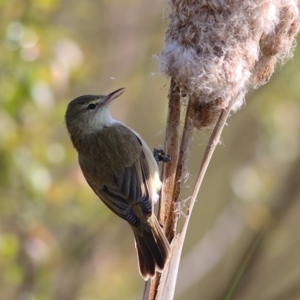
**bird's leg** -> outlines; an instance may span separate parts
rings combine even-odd
[[[155,159],[157,162],[158,164],[161,160],[162,161],[166,163],[170,162],[171,161],[171,157],[170,156],[165,154],[165,152],[161,149],[154,148],[153,153],[153,155]]]

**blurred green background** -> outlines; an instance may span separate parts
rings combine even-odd
[[[85,182],[79,168],[75,151],[71,145],[64,124],[64,115],[67,103],[77,96],[89,93],[106,94],[120,87],[126,87],[126,93],[112,104],[112,115],[138,131],[152,148],[163,145],[169,80],[159,74],[159,65],[154,56],[162,50],[166,24],[167,2],[154,1],[4,0],[0,0],[1,65],[0,77],[0,299],[33,300],[49,300],[141,299],[144,284],[138,273],[133,237],[129,226],[117,218],[99,201]],[[230,119],[223,135],[223,144],[218,147],[208,171],[193,214],[179,272],[176,299],[221,299],[232,282],[237,283],[238,274],[244,274],[233,299],[300,299],[300,100],[300,55],[298,47],[292,60],[277,71],[268,84],[247,96],[247,105]],[[190,175],[186,183],[182,204],[183,209],[193,184],[204,148],[209,137],[209,131],[195,133],[189,169]]]

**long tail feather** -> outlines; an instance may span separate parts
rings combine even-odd
[[[152,216],[146,219],[145,216],[145,222],[142,220],[139,226],[130,225],[133,230],[135,238],[139,264],[140,273],[142,277],[146,280],[150,277],[154,276],[156,271],[162,272],[167,262],[170,255],[170,246],[159,224],[157,219],[153,213]]]

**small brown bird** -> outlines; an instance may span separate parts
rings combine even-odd
[[[72,142],[78,153],[79,163],[84,176],[90,186],[99,198],[117,215],[128,222],[133,231],[136,243],[140,273],[145,280],[155,275],[155,271],[162,271],[170,255],[170,246],[163,232],[153,211],[153,205],[159,198],[158,193],[161,187],[157,164],[150,149],[139,135],[133,130],[122,123],[112,119],[110,112],[110,103],[126,90],[121,88],[106,96],[102,95],[88,95],[77,97],[69,103],[65,117],[66,125]]]

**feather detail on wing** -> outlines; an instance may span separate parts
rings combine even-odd
[[[145,175],[147,172],[147,163],[140,160],[138,160],[133,166],[124,168],[123,172],[114,175],[114,181],[115,185],[104,185],[102,188],[95,191],[104,203],[115,213],[133,225],[139,225],[139,221],[132,209],[133,204],[139,203],[145,215],[151,216],[152,210],[152,203],[149,191],[147,179]]]
[[[150,177],[150,169],[140,139],[131,130],[124,126],[119,125],[117,129],[110,126],[109,130],[113,130],[116,132],[111,132],[105,136],[105,132],[103,129],[94,140],[98,141],[96,144],[97,148],[95,148],[95,143],[86,149],[85,157],[89,157],[89,161],[91,161],[91,156],[95,156],[95,161],[101,165],[96,167],[92,164],[88,165],[84,158],[79,156],[79,162],[83,173],[87,181],[93,190],[110,209],[119,216],[135,226],[139,225],[139,220],[132,209],[133,205],[139,203],[143,212],[146,216],[150,216],[152,212],[152,191]],[[102,141],[111,137],[114,136],[113,147],[108,149]],[[110,170],[107,170],[105,163],[109,159],[115,160],[110,163]],[[126,135],[126,143],[122,141]],[[122,163],[122,160],[128,163],[126,164]]]

